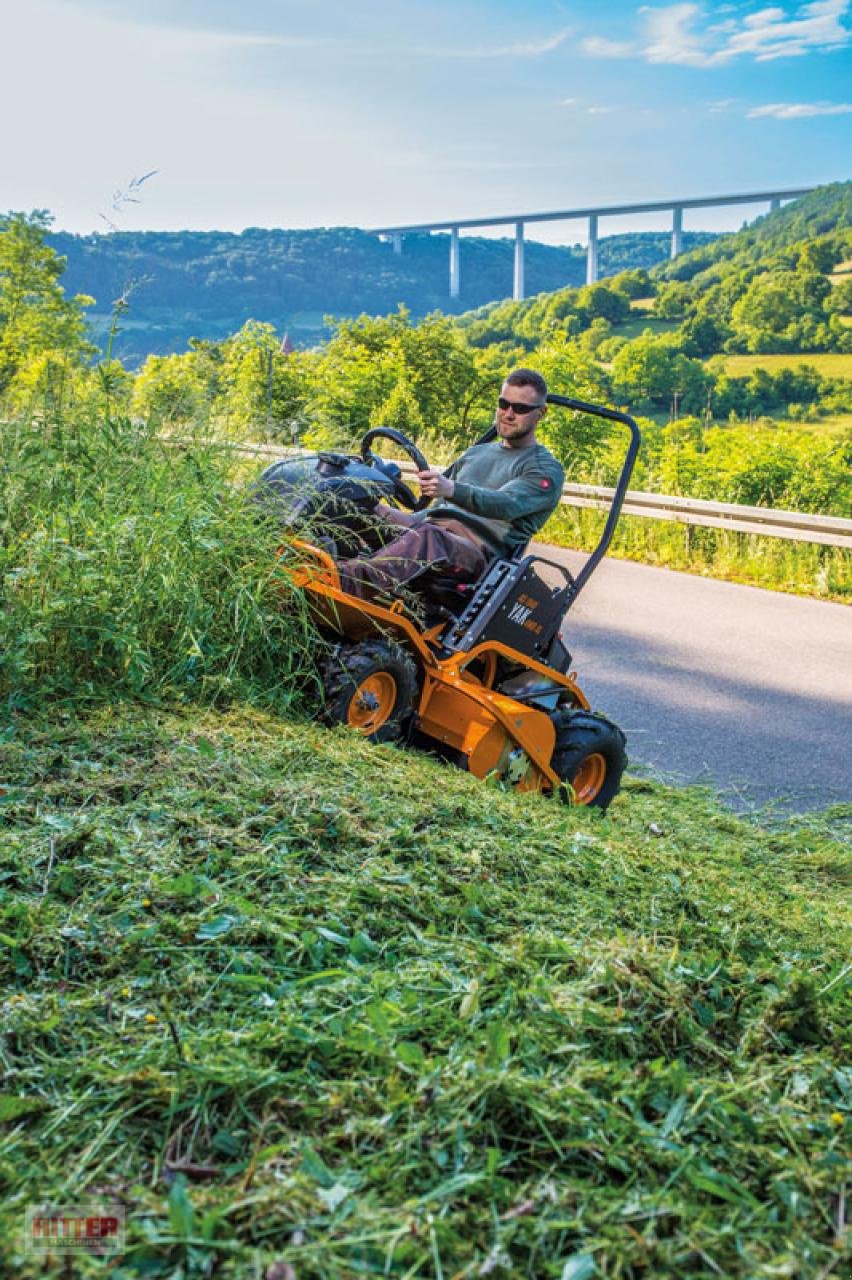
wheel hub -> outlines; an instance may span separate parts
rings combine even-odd
[[[347,719],[349,725],[365,733],[372,733],[382,726],[393,713],[397,697],[397,685],[395,679],[389,672],[379,671],[365,678],[354,691],[348,708]]]

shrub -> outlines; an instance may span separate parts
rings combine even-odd
[[[0,511],[0,697],[11,706],[29,706],[47,697],[179,696],[217,701],[235,694],[263,701],[286,701],[303,666],[311,635],[299,595],[291,588],[276,550],[281,536],[258,520],[242,493],[231,484],[231,456],[200,442],[178,451],[125,418],[109,421],[79,416],[39,423],[27,419],[4,424],[1,472],[3,502]]]

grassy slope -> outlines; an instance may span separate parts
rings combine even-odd
[[[844,1264],[838,1221],[849,1098],[841,991],[849,940],[842,900],[849,869],[826,821],[812,819],[771,835],[740,823],[701,796],[633,782],[605,818],[533,796],[510,795],[414,755],[252,712],[167,714],[135,709],[16,727],[0,747],[4,874],[0,904],[5,1029],[0,1172],[5,1185],[4,1275],[59,1275],[19,1256],[16,1235],[30,1201],[122,1197],[130,1212],[129,1253],[112,1277],[185,1275],[262,1276],[273,1259],[288,1260],[300,1280],[361,1275],[592,1277],[828,1276]],[[81,1259],[78,1274],[104,1272]]]

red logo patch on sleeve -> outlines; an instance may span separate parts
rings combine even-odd
[[[542,478],[540,481],[540,487],[543,489],[548,489],[550,486],[550,481],[546,478]]]

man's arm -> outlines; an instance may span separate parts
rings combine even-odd
[[[564,478],[561,468],[555,462],[552,467],[537,467],[513,479],[498,489],[491,489],[458,481],[454,481],[452,502],[473,514],[487,518],[511,521],[529,515],[554,509],[558,503]]]

